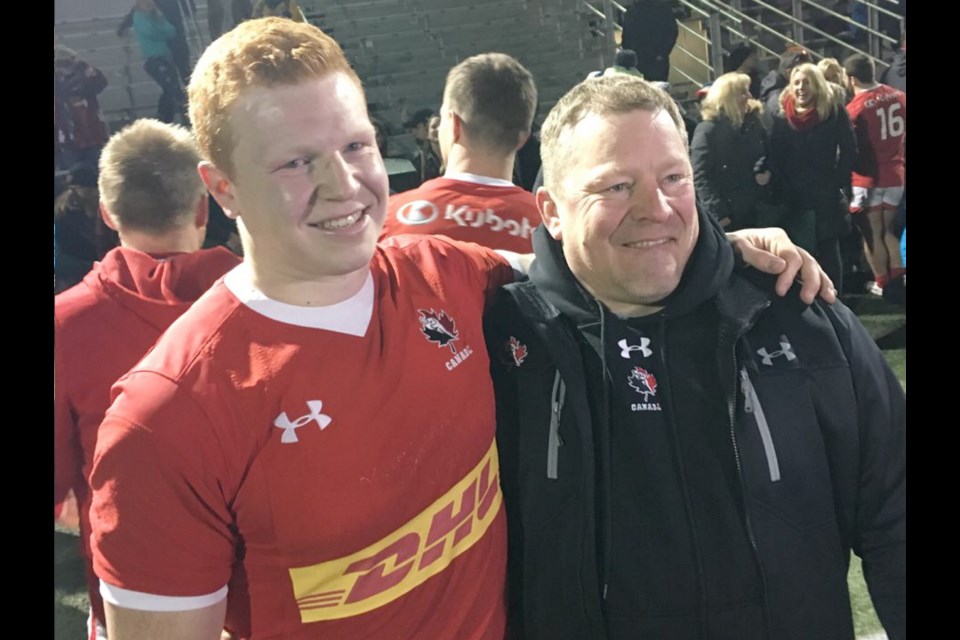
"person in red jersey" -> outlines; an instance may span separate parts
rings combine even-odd
[[[207,223],[207,195],[196,169],[200,156],[188,130],[144,118],[112,136],[100,157],[99,184],[102,216],[107,225],[119,232],[121,245],[107,253],[82,282],[55,297],[54,517],[76,514],[80,531],[86,564],[91,611],[91,637],[105,637],[103,605],[90,562],[88,539],[90,533],[88,476],[92,465],[98,428],[109,405],[109,387],[144,355],[164,330],[192,304],[212,283],[241,261],[224,248],[201,250]]]
[[[507,257],[482,247],[446,239],[409,236],[377,242],[386,212],[388,182],[359,80],[335,41],[314,26],[276,18],[247,21],[211,44],[198,61],[189,86],[190,114],[202,156],[200,177],[229,217],[237,219],[245,261],[213,287],[168,329],[151,352],[118,382],[100,431],[92,474],[92,547],[111,640],[216,638],[224,630],[235,637],[501,639],[505,630],[506,533],[495,444],[494,401],[480,318],[489,295],[515,276]],[[754,234],[753,241],[778,251],[787,261],[744,247],[744,257],[779,269],[786,290],[803,256],[776,234]],[[809,297],[829,282],[809,260],[802,269]]]
[[[846,107],[856,134],[859,156],[851,177],[854,195],[850,208],[864,236],[864,251],[875,277],[876,287],[882,291],[889,281],[901,278],[905,273],[899,250],[900,241],[893,232],[893,219],[904,193],[905,183],[905,127],[906,93],[875,81],[875,66],[873,60],[864,54],[856,54],[846,59],[844,65],[854,97]]]
[[[517,152],[529,138],[536,107],[537,90],[532,75],[517,61],[506,54],[488,53],[471,57],[452,68],[448,75],[441,109],[439,137],[440,149],[446,168],[444,176],[425,182],[419,188],[390,196],[383,237],[406,233],[441,234],[455,239],[475,242],[488,247],[526,253],[531,251],[531,232],[541,222],[534,195],[511,182]]]

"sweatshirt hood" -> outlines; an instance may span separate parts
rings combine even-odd
[[[185,253],[151,254],[120,246],[107,253],[101,261],[95,263],[90,273],[85,276],[84,283],[93,290],[99,291],[149,324],[163,330],[216,282],[225,273],[241,262],[239,257],[222,247]]]
[[[663,309],[655,315],[666,317],[675,317],[685,314],[703,302],[713,297],[728,280],[735,263],[734,253],[720,227],[710,216],[698,210],[699,226],[699,236],[677,288],[663,300]],[[597,321],[599,314],[598,301],[586,291],[572,273],[566,261],[561,243],[550,236],[542,224],[533,232],[533,245],[536,258],[530,268],[529,277],[549,302],[579,325]]]
[[[614,560],[612,556],[612,534],[613,520],[611,498],[612,476],[610,470],[611,451],[610,412],[610,374],[607,363],[608,326],[616,322],[609,310],[586,291],[573,275],[566,260],[561,243],[550,236],[543,224],[533,232],[533,245],[536,258],[530,267],[529,278],[545,299],[574,322],[582,332],[590,325],[599,326],[599,336],[584,331],[586,341],[599,357],[602,378],[588,383],[591,405],[596,412],[595,434],[598,442],[602,489],[599,511],[603,565],[601,573],[603,598],[605,599]],[[655,314],[644,316],[644,320],[662,320],[684,314],[715,295],[730,277],[734,264],[734,254],[718,223],[698,209],[699,235],[677,288],[663,300],[664,308]]]

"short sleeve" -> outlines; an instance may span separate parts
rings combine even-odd
[[[504,255],[492,249],[473,243],[453,240],[444,236],[398,235],[386,239],[381,242],[382,248],[398,247],[417,256],[417,260],[437,274],[449,274],[454,267],[466,282],[482,290],[487,302],[501,286],[511,283],[516,279],[513,267]]]
[[[115,388],[116,399],[100,427],[91,476],[93,499],[90,515],[93,534],[91,541],[95,573],[102,581],[125,590],[168,597],[193,597],[216,592],[228,583],[235,554],[225,458],[212,425],[211,409],[198,405],[193,396],[172,381],[151,371],[128,373]]]

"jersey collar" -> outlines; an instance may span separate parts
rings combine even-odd
[[[339,303],[327,306],[311,307],[288,304],[271,299],[253,285],[251,274],[247,263],[242,263],[225,275],[224,284],[233,295],[244,305],[259,314],[276,321],[301,327],[319,329],[361,337],[365,334],[372,318],[374,298],[374,284],[372,274],[368,271],[366,279],[360,290],[350,298]]]

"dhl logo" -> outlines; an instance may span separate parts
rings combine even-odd
[[[502,501],[496,445],[494,441],[480,463],[444,495],[407,523],[385,538],[349,556],[309,566],[289,569],[297,603],[304,623],[343,618],[368,612],[401,597],[450,565],[453,560],[480,540],[496,517]]]

